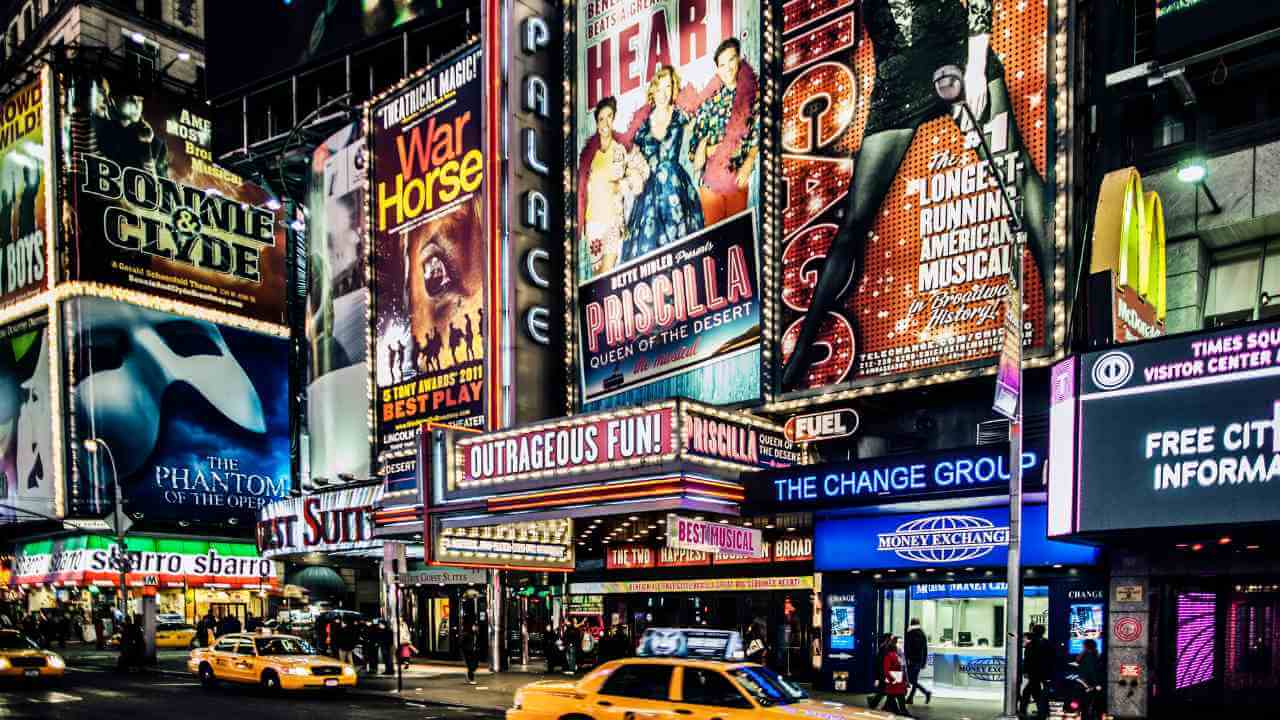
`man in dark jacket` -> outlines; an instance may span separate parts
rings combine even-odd
[[[467,680],[469,684],[476,684],[475,675],[479,662],[482,645],[480,639],[479,627],[473,623],[469,623],[464,626],[461,636],[461,651],[466,666]]]
[[[1043,625],[1036,624],[1031,626],[1031,632],[1024,648],[1023,669],[1026,679],[1020,698],[1019,704],[1024,712],[1028,710],[1032,698],[1036,703],[1038,718],[1045,718],[1048,714],[1046,687],[1053,673],[1054,657],[1053,647],[1045,637],[1045,629]]]
[[[910,691],[906,699],[906,704],[913,704],[916,691],[924,692],[926,705],[931,702],[932,693],[920,684],[919,679],[921,672],[927,664],[928,656],[928,641],[918,619],[912,618],[909,624],[909,628],[904,638],[907,679],[910,687]]]
[[[241,621],[233,614],[226,614],[218,625],[217,632],[218,636],[234,633],[239,633],[242,629]]]

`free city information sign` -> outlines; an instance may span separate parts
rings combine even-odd
[[[1142,343],[1080,357],[1076,423],[1053,424],[1054,463],[1075,464],[1074,492],[1058,491],[1056,472],[1050,493],[1053,517],[1069,518],[1077,533],[1280,520],[1280,324],[1269,324]],[[1073,478],[1065,472],[1060,482],[1070,484]]]

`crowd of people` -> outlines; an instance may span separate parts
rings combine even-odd
[[[388,621],[382,618],[370,620],[354,614],[322,614],[316,621],[314,634],[317,651],[339,659],[371,674],[377,674],[379,665],[383,666],[383,674],[390,675],[395,673],[395,666],[398,661],[404,667],[417,652],[409,640],[409,632],[402,620],[399,634],[400,644],[396,643],[397,633]]]

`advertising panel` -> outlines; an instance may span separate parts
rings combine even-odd
[[[799,467],[787,470],[758,472],[743,476],[748,506],[766,512],[790,512],[862,505],[874,505],[911,498],[918,499],[930,496],[1007,494],[1010,476],[1008,444],[996,444],[907,455],[899,455]],[[1028,444],[1024,449],[1022,459],[1024,490],[1034,490],[1043,484],[1042,472],[1046,453],[1042,446]]]
[[[347,552],[380,548],[383,542],[374,538],[373,513],[382,495],[382,484],[321,492],[303,497],[291,498],[265,506],[259,514],[257,526],[257,546],[265,557],[312,552]]]
[[[682,550],[689,550],[713,554],[726,553],[744,555],[754,555],[759,553],[763,544],[762,530],[758,529],[689,518],[668,513],[666,525],[666,537],[667,547]]]
[[[470,567],[484,567],[573,571],[575,564],[572,530],[573,521],[567,518],[460,528],[437,527],[432,530],[433,544],[432,562]]]
[[[1052,159],[1047,4],[992,0],[940,3],[927,0],[807,5],[793,1],[782,5],[781,154],[782,233],[774,304],[778,310],[779,388],[786,393],[873,385],[905,376],[990,364],[1000,351],[1010,270],[1019,262],[1023,269],[1022,339],[1029,348],[1049,348],[1052,332],[1052,280],[1058,256],[1054,239],[1047,231],[1053,187],[1044,180]],[[935,94],[934,73],[945,65],[961,68],[968,102],[982,127],[975,130]],[[993,168],[979,158],[978,130],[984,134],[1025,227],[1022,257],[1014,257],[1014,238]]]
[[[251,543],[221,542],[193,539],[170,539],[136,536],[126,538],[125,546],[132,570],[125,576],[129,586],[139,586],[154,578],[157,585],[199,587],[212,584],[222,587],[273,585],[278,582],[275,563],[260,556]],[[14,584],[24,586],[57,583],[82,587],[101,584],[119,585],[120,547],[112,540],[99,536],[73,536],[27,543],[19,547],[15,557]]]
[[[676,409],[672,403],[625,413],[601,413],[494,434],[462,438],[457,441],[458,463],[446,485],[446,499],[474,497],[564,483],[573,476],[616,468],[620,462],[632,465],[655,464],[675,457],[678,446],[674,431]]]
[[[1072,525],[1080,532],[1263,522],[1280,519],[1280,423],[1280,324],[1268,324],[1148,342],[1120,349],[1088,354],[1080,357],[1078,447],[1060,457],[1056,443],[1053,464],[1071,465],[1078,456]],[[1064,502],[1061,493],[1050,492],[1051,502]]]
[[[280,203],[262,188],[213,163],[212,128],[204,103],[163,92],[159,87],[102,71],[87,69],[62,76],[63,147],[67,151],[64,220],[68,237],[76,239],[69,278],[104,283],[276,324],[286,323],[286,236]]]
[[[746,577],[673,580],[655,580],[578,582],[570,583],[570,594],[649,594],[672,593],[727,592],[747,592],[781,590],[811,590],[813,586],[813,575],[796,576]]]
[[[0,99],[0,306],[33,294],[45,288],[47,222],[46,171],[47,167],[44,131],[45,100],[43,80],[37,79],[16,91],[13,95]]]
[[[1009,517],[1007,507],[970,509],[917,514],[891,514],[817,520],[815,531],[815,570],[820,572],[856,569],[876,569],[957,566],[1004,567],[1007,561],[1009,534]],[[1027,505],[1023,511],[1022,560],[1024,566],[1054,565],[1093,565],[1100,551],[1093,547],[1048,540],[1046,534],[1047,515],[1045,505]]]
[[[606,569],[641,569],[676,566],[680,564],[719,565],[766,564],[772,562],[798,562],[812,560],[813,540],[811,536],[788,536],[776,540],[760,542],[751,554],[737,554],[722,552],[714,554],[687,550],[677,550],[670,547],[656,548],[635,544],[612,545],[605,551]]]
[[[758,185],[763,99],[760,57],[760,3],[753,0],[726,0],[717,3],[661,0],[648,3],[576,3],[577,27],[573,157],[577,201],[572,263],[577,287],[576,321],[580,394],[584,408],[621,406],[646,400],[682,396],[717,404],[753,400],[760,396],[760,303]]]
[[[72,427],[75,467],[69,495],[69,516],[99,517],[111,510],[113,475],[121,480],[126,512],[144,522],[230,523],[251,526],[264,505],[288,497],[291,488],[288,357],[287,341],[106,299],[82,298],[65,303],[74,351],[70,360]],[[86,438],[98,439],[98,451],[90,453],[82,444]]]
[[[367,185],[366,143],[358,124],[351,124],[326,139],[313,153],[308,191],[309,282],[306,331],[310,349],[307,396],[307,420],[310,443],[310,475],[333,481],[344,475],[362,479],[370,475],[371,449],[368,444],[367,417],[355,410],[368,403],[366,353],[368,296],[366,286],[365,206]]]
[[[0,328],[0,411],[0,523],[30,521],[55,515],[55,494],[52,458],[52,415],[49,358],[52,339],[47,315],[42,314]]]
[[[1167,310],[1166,235],[1162,202],[1156,192],[1144,192],[1141,177],[1136,168],[1128,167],[1108,173],[1103,179],[1099,190],[1090,255],[1090,274],[1088,279],[1089,339],[1095,345],[1107,345],[1157,337],[1164,334],[1164,322]]]
[[[390,481],[414,477],[417,428],[430,421],[479,430],[485,428],[487,248],[483,205],[486,160],[482,144],[482,57],[479,44],[444,60],[372,106],[367,118],[373,179],[371,188],[374,325],[373,333],[377,453],[377,473]]]
[[[682,430],[683,446],[686,455],[754,467],[787,467],[804,464],[806,457],[801,447],[787,438],[784,431],[776,426],[751,417],[689,407],[683,418]]]

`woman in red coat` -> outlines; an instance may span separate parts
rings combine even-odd
[[[908,690],[908,684],[905,678],[905,668],[897,648],[898,640],[897,636],[890,636],[883,649],[882,682],[882,688],[886,697],[884,709],[897,715],[911,717],[905,708],[904,699]]]

